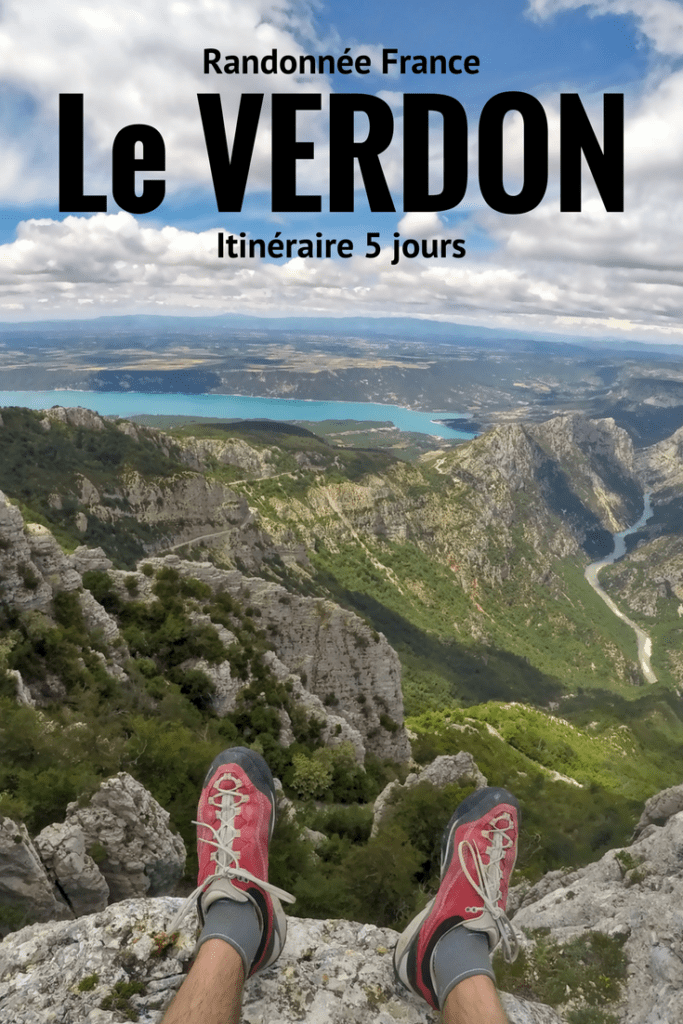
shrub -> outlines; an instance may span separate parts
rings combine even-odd
[[[332,767],[327,758],[314,755],[310,757],[303,753],[293,754],[293,770],[290,776],[290,786],[303,799],[314,799],[322,796],[329,787],[332,780]]]
[[[494,967],[498,983],[504,991],[554,1006],[573,1001],[578,1001],[574,1008],[583,1012],[574,1021],[591,1021],[590,1010],[599,1011],[606,1002],[613,1002],[619,999],[627,968],[627,959],[623,949],[627,935],[608,936],[596,931],[587,932],[561,945],[548,934],[538,931],[529,934],[536,942],[529,952],[522,950],[514,964],[506,964],[499,952],[494,957]],[[600,1021],[593,1012],[593,1018]]]

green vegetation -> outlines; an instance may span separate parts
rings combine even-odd
[[[99,975],[96,973],[82,978],[78,985],[78,991],[83,992],[88,992],[95,988],[99,981]]]
[[[611,848],[628,845],[642,805],[641,793],[650,794],[660,787],[646,751],[640,751],[625,732],[609,732],[596,738],[530,707],[492,704],[444,712],[429,712],[406,723],[419,737],[413,744],[413,755],[424,764],[439,755],[468,750],[491,785],[502,786],[515,794],[520,804],[523,824],[516,870],[534,882],[547,870],[587,864]],[[575,783],[554,778],[555,773],[574,779]]]
[[[600,573],[601,584],[624,613],[645,630],[652,639],[652,667],[660,683],[672,688],[680,689],[683,682],[683,619],[679,610],[682,603],[676,581],[680,579],[683,566],[683,549],[680,535],[659,537],[638,547],[631,557],[606,567]]]
[[[529,934],[535,940],[531,951],[522,950],[514,964],[506,964],[499,952],[493,957],[497,984],[505,991],[555,1007],[570,1003],[572,1007],[564,1012],[570,1024],[615,1024],[618,1019],[605,1008],[605,1004],[614,1003],[620,998],[623,983],[626,979],[627,959],[623,949],[627,935],[609,936],[593,931],[561,944],[540,929]]]
[[[314,578],[318,589],[363,617],[384,634],[398,652],[403,666],[403,687],[407,713],[414,714],[431,707],[438,708],[453,700],[469,703],[475,700],[514,699],[545,706],[573,687],[607,686],[632,695],[632,682],[620,685],[615,676],[614,655],[626,663],[622,650],[637,658],[633,632],[611,613],[583,579],[583,567],[577,559],[559,563],[549,585],[525,583],[514,573],[497,585],[479,584],[474,597],[465,591],[451,569],[410,542],[381,544],[366,541],[363,545],[348,543],[334,551],[320,544],[311,558],[317,571]],[[462,628],[474,622],[486,635],[486,642],[477,641]]]
[[[132,996],[144,993],[145,985],[142,981],[117,981],[111,991],[100,1003],[100,1009],[118,1011],[126,1020],[139,1021],[139,1015],[130,1002]]]
[[[75,427],[50,418],[47,430],[42,415],[22,408],[5,408],[3,414],[3,491],[18,504],[27,520],[46,525],[68,550],[81,543],[103,547],[116,563],[131,567],[144,553],[144,544],[155,540],[155,529],[135,521],[122,494],[124,480],[131,472],[144,478],[168,482],[187,470],[179,460],[179,450],[167,442],[164,451],[151,431],[141,428],[135,438],[119,430],[114,423],[102,420],[102,429]],[[88,510],[81,500],[84,477],[98,490],[100,503],[118,513],[119,529],[112,531],[110,523],[88,514],[84,534],[76,526],[75,513]]]
[[[264,656],[270,645],[257,624],[256,609],[245,607],[225,591],[214,595],[202,582],[181,577],[175,570],[162,569],[155,575],[152,602],[140,603],[125,585],[118,591],[107,572],[86,573],[85,582],[117,621],[134,657],[125,667],[131,680],[130,686],[109,675],[96,653],[102,639],[87,632],[76,591],[56,594],[53,607],[54,622],[38,612],[22,614],[5,609],[2,626],[8,637],[2,648],[2,666],[19,669],[27,685],[47,686],[56,674],[66,689],[66,699],[41,711],[15,703],[12,684],[5,672],[0,707],[0,743],[5,754],[0,765],[0,812],[25,823],[32,834],[64,815],[67,803],[89,796],[103,779],[119,771],[129,771],[168,809],[190,852],[188,876],[196,871],[193,817],[206,769],[218,749],[235,744],[249,745],[263,753],[291,795],[313,795],[301,782],[309,765],[324,776],[325,784],[315,786],[315,795],[331,802],[370,801],[393,774],[370,762],[364,772],[346,747],[321,750],[320,723],[292,701],[290,690],[269,671]],[[219,720],[209,708],[214,687],[206,673],[186,666],[194,658],[213,664],[226,659],[234,676],[245,681],[234,712]],[[296,741],[285,749],[280,743],[281,710],[288,714]],[[225,625],[236,638],[227,648],[220,642],[215,625]],[[191,621],[191,611],[200,609],[212,624]],[[93,858],[103,860],[105,850],[92,848]]]
[[[177,428],[173,441],[142,430],[137,438],[106,422],[101,432],[54,423],[45,431],[37,414],[3,410],[10,452],[5,488],[33,520],[47,524],[65,545],[101,545],[118,565],[131,569],[145,550],[174,532],[168,523],[140,526],[123,496],[125,479],[143,480],[165,495],[190,475],[181,454],[188,435],[249,445],[275,475],[264,478],[207,454],[204,476],[235,488],[260,514],[266,557],[258,572],[295,593],[329,597],[359,614],[371,628],[357,642],[359,655],[385,635],[399,653],[414,757],[423,766],[439,755],[469,751],[490,783],[511,789],[520,802],[523,824],[517,870],[532,882],[549,869],[578,867],[628,843],[646,797],[679,780],[683,747],[683,701],[670,685],[676,665],[660,685],[645,687],[637,669],[634,637],[584,582],[582,557],[550,559],[543,544],[556,525],[550,513],[534,534],[527,526],[539,499],[534,483],[511,494],[508,531],[477,528],[483,505],[468,477],[423,464],[405,465],[390,451],[335,447],[301,428],[269,424],[215,424]],[[116,646],[88,628],[79,591],[56,593],[49,614],[0,609],[0,812],[25,823],[32,834],[63,815],[69,801],[86,800],[106,776],[128,770],[167,808],[189,851],[188,877],[196,872],[193,817],[207,766],[220,748],[239,743],[262,753],[297,807],[296,819],[280,814],[271,849],[270,878],[297,896],[293,912],[303,916],[342,917],[400,928],[429,901],[439,883],[439,843],[444,826],[472,784],[435,789],[424,784],[397,793],[375,837],[370,838],[373,800],[390,780],[404,781],[408,768],[368,757],[360,767],[348,745],[329,750],[321,742],[321,723],[293,700],[291,683],[277,679],[267,664],[272,639],[255,600],[235,598],[171,568],[142,563],[139,573],[88,572],[82,583],[117,623],[132,658],[124,665],[129,681],[106,670]],[[535,936],[534,948],[498,978],[506,989],[567,1008],[570,1024],[611,1024],[610,1002],[618,999],[624,968],[622,941],[593,934],[560,947],[546,936]],[[225,660],[244,687],[232,712],[219,720],[212,710],[212,668]],[[673,598],[659,596],[652,636],[678,650],[682,626]],[[132,998],[142,990],[136,980],[118,983],[100,1005],[137,1020]],[[39,710],[17,704],[10,669],[17,669],[45,705]],[[643,882],[643,865],[625,849],[617,857],[625,887]],[[103,517],[91,514],[81,494],[83,476],[98,490]],[[18,571],[29,593],[39,582],[28,561]],[[152,956],[165,956],[176,936],[158,935]],[[376,702],[383,730],[398,730],[386,705]],[[315,848],[301,839],[303,825],[326,835]],[[340,698],[331,686],[323,695],[324,705],[336,710]],[[282,746],[283,721],[289,721],[295,742]],[[82,536],[73,523],[83,509],[89,522]],[[3,928],[26,923],[3,910]],[[107,852],[95,843],[88,852],[101,864]],[[98,983],[93,975],[78,986],[85,993]],[[643,573],[627,585],[646,587]]]

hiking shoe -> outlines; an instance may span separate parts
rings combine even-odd
[[[436,1009],[440,1009],[433,974],[433,956],[438,940],[454,927],[460,925],[469,929],[487,933],[490,953],[502,942],[505,959],[512,963],[518,952],[517,937],[505,913],[509,881],[516,860],[519,806],[515,797],[504,789],[488,787],[474,792],[460,804],[444,831],[441,849],[441,882],[436,896],[410,923],[399,938],[394,955],[394,966],[397,977],[407,988],[424,999]]]
[[[294,903],[295,897],[268,882],[268,848],[275,824],[275,790],[272,775],[265,760],[255,751],[242,747],[232,747],[215,757],[208,771],[200,797],[196,822],[199,860],[198,887],[188,898],[168,929],[173,932],[196,898],[199,919],[202,926],[208,909],[215,901],[226,898],[241,902],[250,901],[256,909],[261,923],[261,940],[247,977],[270,966],[280,955],[286,936],[286,918],[280,902]]]

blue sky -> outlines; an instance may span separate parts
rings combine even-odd
[[[457,322],[589,336],[626,336],[680,343],[683,138],[683,9],[677,0],[496,0],[348,5],[340,0],[192,0],[140,0],[134,7],[111,0],[5,0],[0,13],[0,128],[5,149],[0,174],[0,319],[23,320],[140,312],[204,314],[419,315]],[[550,125],[550,168],[547,195],[535,210],[519,215],[497,214],[482,199],[477,186],[476,128],[480,109],[492,95],[509,89],[530,93],[542,102]],[[457,208],[437,213],[402,213],[402,93],[419,91],[448,93],[464,104],[470,129],[469,189]],[[378,95],[394,110],[395,136],[381,163],[397,209],[395,213],[371,213],[360,187],[354,213],[328,212],[328,94],[347,91]],[[625,209],[608,214],[588,180],[582,213],[559,213],[557,136],[559,95],[578,91],[601,139],[603,92],[625,93]],[[238,213],[217,213],[196,99],[197,92],[220,92],[228,126],[233,126],[241,92],[266,93],[243,209]],[[269,96],[271,91],[323,93],[321,112],[300,115],[300,138],[315,143],[315,160],[299,161],[299,191],[323,194],[321,214],[272,213]],[[111,145],[116,132],[133,122],[155,125],[167,142],[166,199],[154,212],[135,216],[118,208],[111,198]],[[207,45],[234,54],[301,53],[370,54],[374,72],[366,76],[202,75],[202,52]],[[83,92],[85,99],[85,190],[109,195],[106,214],[58,213],[58,93]],[[260,238],[344,237],[354,242],[354,258],[217,259],[217,232]],[[409,54],[476,54],[482,63],[478,75],[383,75],[378,71],[384,46]],[[522,134],[513,117],[506,133],[506,185],[512,193],[521,186]],[[403,239],[449,241],[440,258],[393,259],[394,231]],[[378,232],[383,254],[373,261],[365,258],[367,231]],[[449,245],[465,238],[466,257],[453,259]],[[436,135],[430,154],[438,175],[441,149]]]

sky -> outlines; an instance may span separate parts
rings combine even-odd
[[[681,343],[683,275],[683,5],[675,0],[405,0],[351,4],[341,0],[137,0],[135,6],[116,0],[3,0],[0,12],[0,319],[5,321],[79,318],[136,313],[204,315],[239,313],[263,316],[419,316],[454,322],[582,337],[610,337]],[[519,214],[499,213],[481,197],[477,128],[481,109],[491,97],[507,90],[528,93],[541,103],[549,125],[547,191],[534,210]],[[458,150],[459,168],[468,154],[467,190],[457,206],[440,212],[403,212],[403,96],[418,91],[454,96],[466,111],[469,141]],[[372,212],[358,170],[353,212],[330,212],[330,97],[340,92],[377,96],[393,114],[393,138],[379,160],[396,212]],[[624,93],[624,211],[608,211],[586,171],[581,212],[560,212],[559,109],[561,93],[578,93],[601,145],[604,93]],[[220,94],[229,149],[242,93],[265,94],[241,211],[218,212],[197,98],[199,94]],[[138,124],[152,125],[165,140],[165,171],[138,171],[136,181],[164,178],[165,199],[149,213],[130,213],[112,197],[112,145],[121,128]],[[272,157],[271,94],[320,95],[320,109],[297,114],[296,188],[299,195],[321,195],[321,212],[272,212],[272,178],[285,165]],[[83,180],[84,194],[106,196],[107,212],[59,211],[59,93],[83,93],[84,131]],[[227,55],[331,55],[369,58],[369,74],[204,74],[204,49]],[[407,55],[477,56],[478,74],[381,73],[385,48]],[[291,256],[218,258],[218,234],[292,241]],[[522,188],[525,145],[521,118],[510,113],[504,129],[504,183],[509,195]],[[317,238],[350,240],[349,258],[297,255],[300,240]],[[432,192],[441,189],[442,134],[434,118],[428,151]],[[394,263],[395,232],[399,242],[436,243],[436,258],[413,257],[410,244]],[[356,140],[367,135],[367,118],[356,116]],[[528,159],[539,159],[527,138]],[[466,255],[454,258],[456,239]]]

